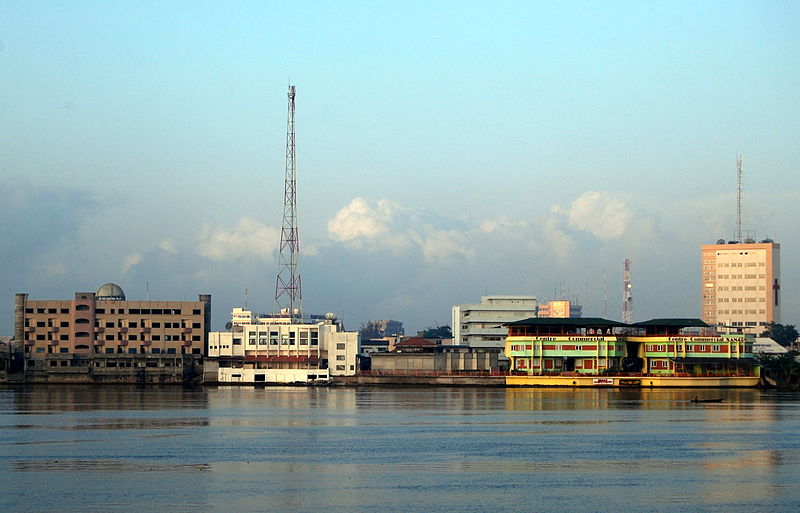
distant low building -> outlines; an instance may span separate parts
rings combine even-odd
[[[756,354],[762,353],[769,354],[779,354],[788,352],[790,350],[770,338],[766,337],[756,337],[753,346],[753,353]]]
[[[539,318],[580,318],[582,315],[582,306],[576,304],[567,300],[550,300],[543,304],[538,305],[537,309]]]
[[[457,345],[463,345],[475,348],[495,348],[500,349],[504,347],[508,329],[503,325],[510,322],[537,316],[537,300],[536,296],[510,295],[482,296],[480,303],[456,305],[452,307],[452,323],[453,343]]]
[[[484,375],[497,371],[499,348],[472,348],[464,346],[457,346],[437,345],[421,339],[417,340],[410,339],[401,343],[395,352],[375,353],[371,354],[371,374],[376,375],[454,375],[469,374]]]

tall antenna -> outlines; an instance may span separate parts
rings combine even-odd
[[[742,242],[741,223],[741,207],[742,185],[743,163],[743,157],[740,153],[737,157],[737,208],[736,227],[735,240],[740,243]]]
[[[633,322],[633,310],[632,287],[630,272],[630,266],[631,262],[629,259],[625,259],[624,263],[623,286],[624,287],[623,294],[623,316],[622,321],[629,324]]]
[[[288,91],[288,104],[285,179],[284,206],[279,255],[279,268],[276,281],[275,302],[277,313],[285,313],[292,317],[301,317],[302,290],[298,264],[299,254],[299,242],[297,222],[296,188],[295,109],[295,86],[290,85]]]

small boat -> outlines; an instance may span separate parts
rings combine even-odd
[[[724,398],[700,399],[697,397],[696,397],[690,401],[696,403],[722,403]]]

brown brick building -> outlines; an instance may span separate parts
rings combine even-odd
[[[143,374],[132,381],[173,381],[179,379],[186,365],[200,360],[206,352],[211,310],[211,295],[199,295],[198,301],[129,301],[120,287],[112,282],[100,287],[97,292],[77,292],[73,300],[30,300],[27,294],[15,294],[15,341],[23,346],[27,380],[29,376],[35,381],[131,381],[129,374]]]

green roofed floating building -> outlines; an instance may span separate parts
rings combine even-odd
[[[507,385],[538,386],[614,386],[695,387],[756,386],[760,379],[760,369],[753,355],[754,336],[749,334],[721,334],[700,319],[657,319],[629,324],[601,318],[529,318],[505,324],[509,330],[504,352],[510,361],[510,375],[507,379]]]

